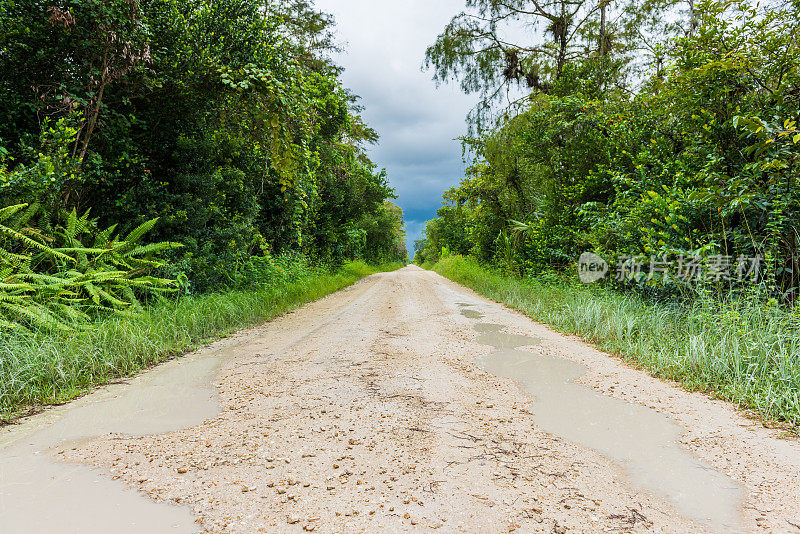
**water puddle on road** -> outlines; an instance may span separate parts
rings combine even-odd
[[[607,396],[574,382],[589,371],[585,366],[566,359],[519,349],[526,346],[539,345],[540,339],[503,333],[504,325],[482,323],[474,328],[480,333],[477,342],[497,349],[492,353],[479,359],[479,364],[488,372],[515,380],[525,392],[535,397],[533,419],[542,429],[572,442],[595,450],[620,464],[626,471],[634,484],[666,499],[682,515],[697,522],[714,531],[735,532],[744,530],[739,512],[744,499],[744,490],[736,482],[697,459],[678,442],[681,432],[680,427],[667,417],[651,409]]]
[[[51,449],[109,433],[137,436],[163,433],[193,426],[216,414],[218,409],[213,381],[225,356],[217,355],[192,355],[167,363],[131,380],[129,385],[113,385],[97,391],[70,404],[27,419],[23,423],[0,429],[0,530],[5,534],[97,533],[134,534],[197,533],[199,528],[188,508],[155,503],[140,493],[90,467],[59,462],[53,459]]]
[[[461,310],[460,314],[470,319],[480,319],[484,317],[484,315],[477,311],[469,308],[476,305],[475,304],[463,303],[457,303]]]

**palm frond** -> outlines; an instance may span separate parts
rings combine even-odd
[[[129,233],[125,240],[128,243],[136,243],[156,225],[158,221],[157,217],[142,224]]]
[[[79,216],[76,210],[62,213],[63,224],[48,235],[38,229],[27,226],[41,208],[37,205],[21,204],[0,209],[0,258],[0,325],[15,324],[15,328],[46,329],[81,329],[90,327],[93,318],[107,313],[127,313],[142,307],[142,298],[160,299],[177,288],[176,281],[152,277],[148,273],[164,264],[156,258],[165,251],[182,246],[177,243],[138,244],[158,221],[154,219],[137,226],[123,241],[114,235],[116,226],[100,231],[87,212]]]

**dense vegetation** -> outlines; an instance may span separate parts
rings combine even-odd
[[[670,14],[669,6],[646,3],[640,7],[613,2],[564,2],[552,1],[552,10],[575,10],[566,20],[570,37],[564,58],[551,42],[538,54],[537,42],[513,47],[502,39],[482,55],[463,55],[485,44],[470,36],[469,42],[451,26],[428,53],[440,76],[462,76],[468,83],[486,77],[488,83],[524,82],[529,72],[539,73],[516,113],[506,108],[496,127],[466,141],[476,156],[462,185],[446,192],[444,205],[427,229],[427,241],[418,244],[420,259],[436,260],[443,247],[456,254],[470,254],[529,274],[572,266],[582,252],[591,249],[608,259],[635,256],[677,259],[680,255],[713,258],[763,257],[762,279],[778,300],[793,300],[798,286],[800,131],[796,130],[800,112],[800,1],[754,8],[748,3],[712,1],[694,4],[694,12]],[[507,15],[512,5],[536,13],[538,3],[475,1],[491,17]],[[685,25],[656,29],[647,24],[653,19],[685,21]],[[631,284],[677,285],[676,280],[660,276],[653,280],[630,280]],[[601,25],[601,14],[614,8],[607,21]]]
[[[260,282],[271,257],[302,253],[317,262],[335,265],[357,257],[374,262],[404,257],[402,213],[389,200],[394,194],[385,175],[365,155],[364,146],[378,138],[360,119],[355,98],[340,85],[338,69],[326,56],[333,48],[332,19],[301,0],[276,3],[251,0],[196,1],[150,0],[3,0],[0,4],[0,188],[0,208],[4,208],[0,263],[0,291],[14,291],[3,311],[6,322],[42,319],[41,313],[24,313],[20,299],[33,292],[43,301],[55,282],[32,275],[60,275],[83,263],[78,272],[129,271],[124,277],[142,277],[147,259],[157,277],[126,284],[134,289],[165,279],[178,280],[193,291],[252,287]],[[94,291],[94,286],[79,280],[55,297],[60,301],[68,298],[80,314],[80,303],[123,309],[141,295]],[[119,254],[121,245],[112,237],[133,233],[148,247],[132,254],[143,259],[122,268],[107,253]],[[63,236],[77,215],[81,227],[75,236]],[[154,262],[152,256],[161,251],[164,262]],[[146,235],[136,229],[147,223]]]
[[[0,0],[0,223],[0,410],[7,411],[17,404],[58,399],[99,379],[147,364],[198,339],[271,314],[251,311],[270,308],[257,300],[291,278],[318,280],[356,259],[374,264],[405,260],[404,223],[386,174],[367,157],[365,149],[378,135],[361,120],[357,97],[343,87],[329,54],[336,49],[333,20],[306,0]],[[221,323],[192,319],[193,298],[238,300],[233,291],[253,292],[246,307]],[[173,326],[190,323],[189,334],[174,333],[153,349],[143,336],[120,334],[120,330],[144,328],[150,314],[166,320],[168,309],[180,314]],[[107,332],[127,342],[113,344],[115,354],[93,342],[108,341]],[[302,298],[277,295],[271,301],[297,302]],[[165,325],[151,334],[164,336]]]
[[[462,184],[444,193],[444,204],[415,247],[417,263],[433,264],[450,255],[471,256],[527,283],[532,293],[556,298],[549,312],[537,299],[522,306],[536,316],[638,359],[653,370],[757,408],[765,414],[798,422],[797,334],[800,329],[795,302],[800,284],[800,183],[800,40],[800,2],[793,0],[755,3],[724,0],[639,2],[580,0],[511,1],[467,0],[468,11],[455,17],[428,52],[427,63],[440,81],[458,80],[465,91],[479,93],[484,100],[469,116],[470,135],[463,140],[473,159]],[[611,275],[601,285],[612,293],[581,293],[563,279],[572,277],[580,254],[592,250],[610,263]],[[568,292],[538,290],[534,285],[561,279]],[[436,268],[464,279],[453,266]],[[512,31],[524,24],[534,32]],[[483,289],[505,301],[496,289]],[[677,276],[685,269],[695,276]]]

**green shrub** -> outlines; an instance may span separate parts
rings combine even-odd
[[[63,329],[88,326],[94,317],[106,313],[127,313],[142,306],[141,301],[176,291],[176,281],[150,276],[151,271],[163,265],[156,257],[164,251],[180,245],[170,243],[140,244],[141,238],[156,225],[156,220],[147,221],[124,237],[114,235],[114,227],[99,231],[86,213],[80,218],[74,210],[66,216],[63,226],[56,227],[54,235],[47,235],[28,224],[38,212],[40,206],[21,204],[0,209],[0,323],[7,328]]]

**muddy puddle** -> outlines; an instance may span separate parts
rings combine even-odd
[[[188,508],[155,503],[145,496],[89,467],[58,462],[54,459],[53,449],[109,433],[140,436],[167,432],[196,425],[218,413],[216,394],[212,384],[225,355],[192,355],[165,364],[124,384],[109,386],[69,404],[30,418],[19,424],[0,429],[0,530],[3,534],[100,533],[130,534],[195,533],[199,528]]]
[[[609,397],[574,382],[589,371],[584,366],[566,359],[519,348],[538,345],[540,341],[535,338],[503,333],[504,325],[481,323],[474,328],[479,332],[477,342],[495,348],[494,352],[479,359],[479,364],[488,372],[515,380],[525,391],[534,397],[533,417],[538,426],[569,441],[595,450],[615,461],[625,469],[633,484],[665,499],[682,515],[713,531],[724,532],[744,531],[739,511],[744,499],[744,490],[736,482],[697,459],[678,442],[681,428],[669,418],[651,409]]]
[[[470,308],[475,306],[475,304],[465,303],[456,303],[460,308],[461,315],[470,319],[483,319],[484,315],[478,311]]]

